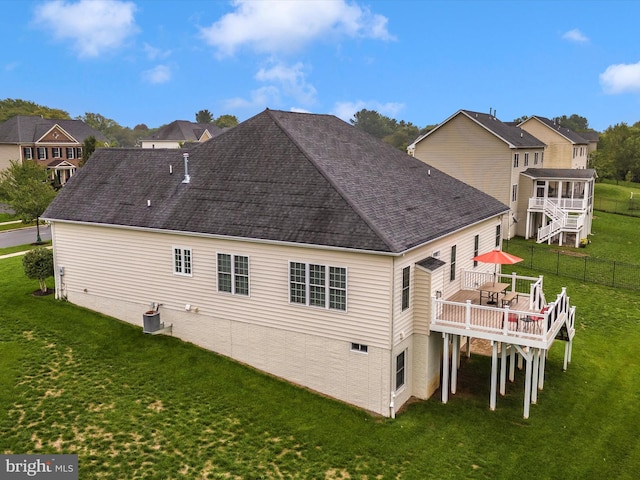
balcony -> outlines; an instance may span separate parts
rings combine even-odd
[[[551,302],[547,303],[543,291],[543,278],[526,277],[513,274],[509,275],[484,273],[463,271],[462,288],[446,299],[433,298],[430,330],[473,338],[479,338],[497,342],[548,350],[563,326],[567,326],[563,333],[572,338],[574,334],[575,307],[571,307],[565,289]],[[518,295],[508,304],[502,305],[503,296],[499,295],[497,304],[491,305],[481,304],[481,295],[477,287],[487,282],[496,282],[508,284],[506,292],[514,292]]]

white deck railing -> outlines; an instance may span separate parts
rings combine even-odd
[[[534,197],[533,197],[529,198],[529,202],[528,208],[532,210],[543,210],[545,207],[545,201],[551,202],[563,210],[580,211],[586,211],[589,205],[588,198],[575,199],[565,198]]]
[[[575,307],[570,307],[568,297],[564,288],[555,301],[545,305],[542,290],[542,278],[518,277],[531,279],[529,296],[531,309],[526,311],[513,309],[508,307],[490,306],[474,304],[469,300],[462,302],[432,298],[432,309],[431,330],[462,334],[471,337],[481,337],[521,344],[533,342],[547,349],[555,337],[563,322],[567,322],[567,328],[574,332]],[[466,272],[465,277],[474,284],[476,280],[481,281],[482,277],[476,272]],[[506,281],[505,277],[512,278],[517,276],[500,275],[502,281]],[[514,280],[510,286],[518,285]],[[488,274],[492,279],[494,274]]]

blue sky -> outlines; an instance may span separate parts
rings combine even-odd
[[[242,121],[267,108],[333,114],[347,120],[363,107],[422,126],[441,122],[461,108],[487,112],[492,107],[503,122],[525,115],[559,116],[577,114],[587,117],[591,127],[601,131],[619,122],[634,123],[640,120],[640,1],[422,1],[358,0],[284,1],[58,0],[46,1],[0,0],[0,33],[4,47],[0,51],[0,98],[18,98],[67,111],[73,118],[86,112],[98,113],[130,128],[142,122],[152,128],[178,119],[195,121],[195,112],[206,108],[216,116],[232,113]]]

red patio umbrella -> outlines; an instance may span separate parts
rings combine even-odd
[[[491,263],[495,265],[494,274],[494,284],[497,271],[497,265],[514,264],[523,261],[523,259],[514,255],[502,251],[498,249],[493,250],[477,256],[472,259],[475,261],[486,263]]]

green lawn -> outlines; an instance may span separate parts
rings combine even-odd
[[[636,216],[640,216],[640,184],[629,182],[617,182],[605,179],[595,184],[594,197],[594,207],[598,210],[613,212]],[[633,194],[633,202],[631,199]]]
[[[528,479],[636,479],[640,470],[639,412],[640,368],[636,353],[640,340],[640,295],[548,276],[544,277],[548,297],[565,285],[578,308],[573,360],[567,372],[561,372],[564,343],[555,344],[548,357],[545,386],[527,421],[522,419],[523,397],[522,372],[498,401],[496,412],[488,410],[490,358],[475,356],[462,364],[458,393],[445,406],[435,397],[425,402],[414,403],[394,420],[382,419],[278,380],[171,337],[143,335],[140,328],[46,297],[31,296],[38,284],[23,277],[20,257],[0,260],[0,453],[78,453],[81,479],[112,479],[277,478]]]

